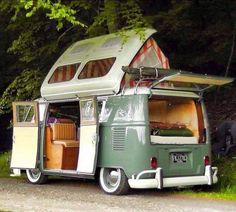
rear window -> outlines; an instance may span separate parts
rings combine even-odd
[[[106,75],[108,73],[115,61],[115,60],[114,56],[113,58],[109,58],[97,60],[90,61],[85,65],[83,69],[79,75],[78,79],[84,79],[91,78],[102,77]]]
[[[69,81],[73,78],[76,72],[76,71],[80,65],[80,63],[75,63],[77,64],[73,64],[57,67],[53,73],[49,81],[49,84],[56,83],[60,82]]]

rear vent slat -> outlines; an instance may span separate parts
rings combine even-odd
[[[125,147],[125,142],[126,128],[116,127],[112,129],[112,149],[116,151],[123,151]]]

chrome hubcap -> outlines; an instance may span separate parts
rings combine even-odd
[[[120,170],[118,169],[105,169],[104,172],[104,181],[106,182],[104,182],[109,189],[112,189],[117,187],[118,185],[119,187],[120,179]]]

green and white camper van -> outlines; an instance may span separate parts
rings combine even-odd
[[[13,146],[11,164],[12,169],[26,170],[28,180],[34,184],[40,184],[45,182],[48,176],[61,176],[75,178],[94,178],[98,175],[101,188],[108,194],[125,194],[129,188],[141,189],[146,188],[158,188],[199,185],[211,185],[217,182],[217,168],[211,165],[211,147],[207,117],[202,95],[207,88],[217,85],[223,85],[232,81],[234,79],[203,75],[199,75],[170,69],[168,60],[157,44],[156,31],[151,29],[146,29],[144,40],[133,31],[127,32],[127,41],[123,42],[122,38],[116,34],[112,34],[80,41],[75,43],[65,51],[52,67],[41,86],[41,98],[31,102],[13,102],[14,119]]]

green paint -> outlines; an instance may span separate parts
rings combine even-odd
[[[126,174],[130,179],[133,174],[137,174],[136,175],[142,171],[151,169],[150,164],[150,157],[156,157],[158,161],[158,166],[163,168],[163,173],[164,177],[177,176],[204,175],[204,170],[203,157],[210,154],[209,144],[201,144],[175,145],[151,144],[150,139],[149,124],[147,103],[148,101],[148,95],[129,95],[131,96],[110,97],[107,102],[106,107],[106,111],[111,111],[109,117],[106,122],[101,123],[100,128],[100,138],[98,158],[98,167],[119,167],[123,168]],[[172,162],[171,153],[183,153],[187,155],[187,159],[186,163],[177,164]],[[118,142],[122,148],[116,148],[117,143]],[[117,130],[121,135],[114,134]],[[125,132],[125,136],[121,134]],[[118,138],[114,139],[116,135]]]

